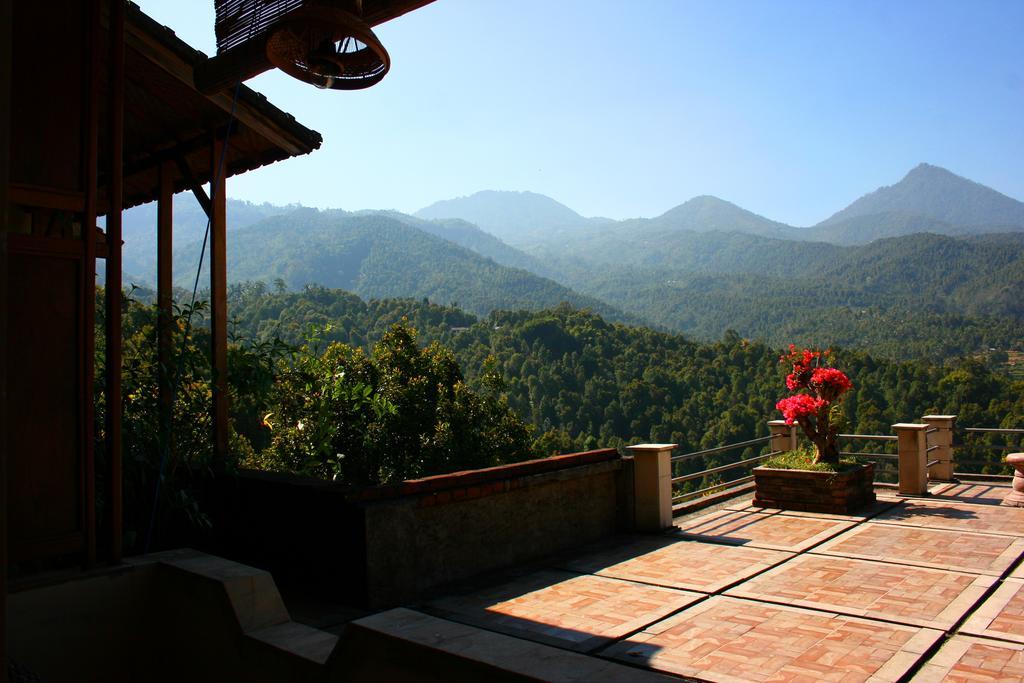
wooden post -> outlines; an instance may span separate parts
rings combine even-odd
[[[899,493],[903,495],[923,496],[927,494],[926,439],[927,424],[918,424],[899,423],[892,425],[897,437],[898,451]]]
[[[938,430],[931,433],[928,440],[937,448],[929,454],[929,460],[938,460],[938,463],[928,470],[928,476],[929,480],[950,482],[954,480],[953,445],[953,432],[957,415],[924,415],[921,420],[930,428]]]
[[[85,208],[82,227],[83,253],[80,286],[81,331],[80,346],[82,350],[79,380],[79,414],[81,418],[79,443],[82,450],[82,466],[80,470],[82,485],[83,526],[86,537],[86,566],[95,564],[96,548],[94,417],[94,380],[96,272],[96,230],[98,207],[98,149],[99,103],[104,94],[100,92],[101,43],[100,34],[101,0],[92,0],[89,5],[88,49],[89,79],[84,121],[85,153],[83,157],[82,177],[85,194]]]
[[[216,138],[211,147],[211,173],[210,196],[211,202],[210,259],[211,332],[213,383],[213,422],[214,454],[218,463],[223,463],[228,451],[227,343],[226,224],[226,161],[222,166],[221,159],[224,141]]]
[[[797,424],[787,424],[785,420],[771,420],[768,423],[772,439],[770,442],[771,450],[784,452],[795,450],[798,446]]]
[[[8,517],[6,464],[8,451],[7,364],[8,269],[7,254],[9,172],[10,168],[11,98],[11,37],[12,7],[11,0],[0,0],[0,101],[7,102],[6,106],[0,107],[0,514],[0,591],[0,683],[7,683],[7,611],[6,607],[7,589],[7,521]]]
[[[106,366],[105,370],[106,398],[106,445],[109,464],[110,544],[110,562],[119,563],[122,555],[123,508],[122,501],[123,484],[122,475],[122,319],[121,310],[122,276],[123,142],[124,102],[124,0],[112,0],[109,30],[110,39],[109,90],[110,121],[109,134],[110,155],[109,208],[107,213],[106,310]]]
[[[676,448],[676,444],[641,444],[626,448],[634,455],[635,524],[636,530],[652,532],[663,530],[672,526],[672,483],[671,453]]]
[[[173,409],[172,400],[172,387],[174,367],[173,342],[173,260],[172,256],[173,242],[173,162],[164,161],[159,168],[159,190],[157,216],[157,300],[158,308],[157,331],[158,381],[158,399],[160,440],[161,448],[171,449],[171,431]]]

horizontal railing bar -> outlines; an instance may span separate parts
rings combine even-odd
[[[895,454],[875,453],[839,451],[839,455],[844,456],[856,457],[879,458],[898,460],[899,456]]]
[[[961,459],[957,459],[956,464],[973,465],[988,466],[1011,467],[1010,465],[1000,461],[971,460]]]
[[[982,444],[974,443],[972,444],[955,444],[955,448],[960,449],[969,449],[974,450],[978,449],[991,450],[1006,450],[1023,447],[1022,445],[1000,444]]]
[[[839,434],[838,436],[842,438],[855,439],[885,441],[895,441],[899,438],[894,435],[879,435],[857,434]]]
[[[939,448],[941,448],[941,445],[932,445],[932,446],[926,448],[926,453],[929,453]]]
[[[738,486],[750,482],[754,480],[754,475],[749,476],[715,485],[677,496],[672,499],[673,503],[698,496],[698,495],[720,489]]]
[[[926,464],[926,468],[930,468],[940,463],[942,461],[937,459],[936,460],[932,460],[927,462]]]
[[[930,427],[925,430],[925,435],[930,434],[938,431],[940,430],[936,427]]]
[[[770,441],[774,437],[770,436],[762,437],[724,446],[674,456],[670,459],[675,462],[702,456],[715,454],[734,449],[758,444]]]
[[[782,451],[773,451],[766,454],[728,464],[673,478],[671,481],[674,484],[700,478],[707,475],[744,466],[751,463],[757,462],[778,454]]]
[[[1024,434],[1024,429],[1013,429],[991,428],[965,428],[961,429],[966,432],[985,433],[997,433],[1020,434]]]

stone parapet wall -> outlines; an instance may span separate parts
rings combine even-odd
[[[367,599],[370,606],[381,607],[411,601],[445,584],[484,572],[518,564],[604,537],[629,526],[632,509],[623,474],[626,462],[613,449],[530,462],[409,482],[420,492],[365,502]]]
[[[633,526],[632,458],[623,458],[615,449],[604,449],[428,477],[385,486],[353,489],[322,481],[258,472],[245,472],[223,478],[211,499],[216,543],[208,550],[270,570],[283,586],[298,585],[339,601],[375,608],[406,603],[441,585],[564,550]]]

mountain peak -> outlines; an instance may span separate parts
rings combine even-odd
[[[655,227],[698,232],[718,231],[723,232],[739,232],[757,235],[777,237],[784,235],[790,230],[789,226],[776,222],[753,213],[721,198],[710,195],[699,195],[667,211],[659,217],[650,220]]]
[[[528,191],[483,190],[470,195],[437,202],[416,212],[415,216],[426,219],[451,218],[461,218],[477,225],[482,229],[508,242],[532,231],[586,225],[589,221],[572,209],[545,195]]]
[[[867,216],[877,216],[879,221],[886,215],[926,219],[964,228],[982,228],[994,226],[1024,226],[1024,204],[993,189],[962,177],[944,168],[926,163],[921,163],[911,169],[897,184],[882,187],[863,196],[818,225],[827,226]]]

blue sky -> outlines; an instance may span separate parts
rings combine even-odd
[[[390,208],[411,212],[435,201],[486,189],[529,190],[549,195],[583,214],[622,218],[657,215],[694,196],[710,193],[773,219],[801,226],[816,223],[866,192],[898,181],[913,165],[926,160],[1024,201],[1024,1],[888,1],[590,0],[440,0],[375,30],[392,56],[392,70],[381,84],[362,92],[321,91],[273,71],[247,83],[326,138],[323,148],[309,157],[287,161],[229,181],[229,192],[234,198],[347,209]],[[140,0],[141,8],[198,48],[214,53],[213,0]]]

